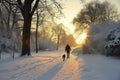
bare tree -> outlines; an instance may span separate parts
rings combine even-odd
[[[28,56],[31,55],[30,50],[30,39],[31,25],[32,17],[35,11],[35,10],[37,7],[40,0],[35,0],[35,3],[32,8],[32,3],[34,3],[34,0],[25,0],[22,4],[22,1],[21,0],[17,0],[18,5],[21,11],[22,15],[24,19],[23,31],[22,36],[22,51],[21,56],[28,55]]]
[[[61,13],[61,7],[60,3],[59,3],[55,0],[17,0],[16,3],[11,2],[7,0],[5,0],[5,1],[14,5],[16,5],[20,8],[22,16],[23,16],[24,22],[23,26],[22,39],[22,51],[21,56],[28,55],[28,56],[31,55],[30,50],[30,39],[31,25],[32,17],[35,11],[38,6],[39,2],[43,5],[39,7],[42,8],[40,9],[45,8],[49,13],[50,14],[54,16],[56,16],[54,12],[54,14],[50,12],[52,11],[50,10],[53,10],[57,12]]]
[[[15,12],[17,12],[17,9],[16,9],[18,7],[12,6],[12,4],[11,4],[12,0],[9,0],[10,3],[7,3],[3,0],[1,1],[1,5],[0,8],[1,8],[1,19],[2,19],[3,24],[5,25],[7,34],[6,36],[8,36],[10,38],[11,37],[11,33],[14,26],[14,25],[17,21],[15,21],[17,16]],[[12,22],[12,25],[11,25]],[[14,1],[14,0],[13,0]]]
[[[36,11],[36,53],[38,53],[38,40],[37,42],[38,38],[38,30],[39,26],[41,26],[43,24],[45,15],[43,13],[43,9],[39,10],[38,8]]]
[[[62,27],[63,24],[59,24],[59,26],[57,32],[57,51],[59,48],[60,39],[62,32],[63,28],[62,30],[63,25]]]
[[[18,25],[19,16],[17,15],[19,14],[18,11],[18,7],[15,7],[17,6],[10,4],[13,2],[15,2],[15,0],[9,0],[9,3],[4,0],[1,0],[0,7],[0,14],[1,28],[0,29],[2,30],[2,34],[1,32],[2,36],[1,34],[2,38],[6,38],[6,41],[8,38],[11,42],[11,39],[12,41],[19,38],[15,38],[15,36],[21,36],[16,34],[20,34],[20,31],[17,30],[19,30]],[[6,51],[7,49],[11,49],[11,51],[13,47],[12,43],[9,44],[11,45],[5,45],[7,43],[3,43],[6,47]],[[15,43],[16,41],[15,45],[16,44],[18,43],[16,42],[20,40],[16,40]],[[13,36],[13,33],[17,35]],[[17,48],[18,47],[14,48],[17,49]],[[16,31],[15,29],[16,27]]]
[[[85,4],[85,7],[80,11],[82,12],[79,12],[77,16],[74,18],[73,23],[77,25],[78,25],[78,29],[84,26],[84,28],[87,28],[86,25],[96,24],[101,22],[104,21],[110,21],[108,22],[118,20],[118,18],[119,16],[117,11],[115,7],[110,3],[106,1],[104,2],[97,1],[93,1],[87,4]]]
[[[3,0],[1,1],[0,2],[4,2],[5,3],[4,6],[8,11],[9,15],[8,14],[8,19],[4,21],[9,24],[7,24],[7,27],[9,27],[11,25],[10,22],[13,6],[17,6],[21,12],[23,19],[23,24],[22,39],[22,51],[21,56],[28,55],[28,56],[31,55],[30,50],[30,37],[32,17],[33,17],[34,13],[37,8],[41,10],[40,14],[37,13],[40,11],[36,12],[37,14],[36,30],[36,37],[37,35],[38,28],[39,24],[38,26],[39,19],[41,19],[40,21],[42,24],[42,20],[41,22],[42,18],[40,18],[44,16],[41,16],[41,13],[44,11],[46,17],[46,13],[50,15],[50,17],[51,15],[53,20],[54,20],[53,16],[56,17],[57,17],[59,16],[57,15],[62,13],[61,10],[62,8],[59,2],[55,0]],[[13,21],[15,21],[15,14],[13,17]],[[12,26],[14,26],[14,23],[12,23]],[[36,40],[36,45],[37,43],[37,38]],[[2,11],[0,8],[0,12]],[[6,6],[7,3],[7,8]],[[39,4],[39,8],[38,6]],[[58,14],[56,14],[57,12]],[[8,29],[10,28],[8,28],[6,28]],[[16,14],[16,11],[15,12]],[[37,45],[36,46],[37,48]]]
[[[56,45],[56,49],[58,50],[60,45],[64,45],[62,44],[66,41],[63,41],[63,38],[65,38],[66,34],[64,26],[61,22],[61,24],[58,24],[54,22],[46,22],[46,24],[42,25],[44,26],[39,28],[43,30],[40,31],[41,35],[41,37],[42,37],[50,41],[48,42],[52,42],[51,41],[55,43]]]
[[[56,6],[56,8],[54,7],[54,9],[52,4],[51,6],[47,6],[47,9],[46,6],[46,2],[42,3],[43,2],[39,3],[39,4],[36,10],[36,52],[37,54],[38,50],[37,46],[38,48],[37,44],[37,41],[38,29],[39,26],[43,26],[45,22],[49,24],[48,27],[52,28],[51,27],[49,23],[50,22],[54,23],[54,17],[58,17],[57,14],[61,14],[61,10],[58,10],[63,7],[59,6],[61,5],[55,2],[57,1],[52,2],[55,4],[53,5]],[[44,29],[48,32],[49,32],[46,28]],[[52,35],[49,37],[51,40]]]
[[[57,47],[56,48],[58,51],[61,41],[61,39],[66,35],[65,31],[63,27],[65,26],[61,23],[62,24],[56,24],[56,26],[54,26],[52,30],[53,30],[53,34],[56,35],[53,37],[56,37],[56,41]]]

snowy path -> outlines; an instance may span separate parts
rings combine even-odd
[[[72,55],[71,54],[71,58],[67,60],[66,61],[62,66],[60,70],[53,79],[54,80],[79,80],[80,76],[80,72],[79,69],[80,65],[79,64],[77,60],[76,62],[76,56]]]
[[[89,54],[84,55],[80,54],[77,58],[75,55],[71,55],[70,59],[66,59],[65,61],[62,61],[61,55],[64,53],[59,51],[55,51],[49,52],[45,51],[38,54],[33,54],[33,55],[29,57],[25,57],[14,59],[16,60],[2,61],[0,63],[0,80],[120,80],[120,59],[113,58],[109,57],[106,57],[102,55],[93,54],[89,55]]]
[[[81,66],[77,60],[76,62],[76,56],[72,55],[71,54],[71,58],[63,62],[61,56],[62,54],[58,52],[50,52],[48,53],[49,52],[41,54],[36,54],[30,57],[22,58],[17,59],[13,61],[9,61],[4,63],[1,63],[0,68],[0,80],[79,80],[80,78],[80,74],[81,76],[79,69],[80,65],[81,67],[82,65]]]

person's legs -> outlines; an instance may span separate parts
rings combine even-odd
[[[67,52],[67,58],[70,58],[70,54],[71,53]]]
[[[69,53],[67,51],[67,58],[69,58]]]

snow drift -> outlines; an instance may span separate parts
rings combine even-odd
[[[85,45],[87,45],[95,51],[103,53],[105,52],[106,38],[111,32],[111,31],[115,30],[114,32],[117,37],[120,33],[117,31],[116,32],[116,28],[117,30],[120,29],[120,22],[103,22],[95,25],[91,25],[90,29],[89,27],[88,37],[87,44]],[[113,41],[107,43],[109,43],[109,44]]]

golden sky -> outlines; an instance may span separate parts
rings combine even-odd
[[[74,28],[75,30],[74,24],[73,26],[72,21],[73,19],[80,10],[81,9],[81,5],[79,0],[62,0],[62,5],[64,9],[62,10],[64,14],[64,18],[63,16],[59,21],[59,23],[63,23],[68,29],[69,31],[70,29],[70,33],[74,33]]]
[[[71,34],[75,33],[74,32],[75,27],[74,26],[72,23],[73,18],[78,14],[80,10],[83,6],[83,3],[82,5],[81,0],[61,0],[63,7],[64,8],[63,11],[65,17],[63,17],[57,22],[62,23],[68,28],[68,29]],[[115,5],[118,9],[120,12],[120,7],[119,3],[120,5],[120,0],[106,0],[112,3],[112,4],[116,4]],[[86,2],[93,1],[91,0],[83,0]],[[104,0],[99,0],[102,1],[106,1]]]
[[[84,4],[82,4],[81,0],[60,0],[62,4],[63,8],[63,12],[65,17],[63,17],[57,21],[59,22],[57,23],[63,23],[64,25],[67,29],[67,31],[65,31],[69,34],[72,34],[75,38],[77,43],[83,43],[85,38],[87,37],[84,37],[87,35],[85,31],[85,33],[82,34],[80,35],[75,34],[74,29],[75,31],[75,27],[72,23],[73,18],[76,17],[76,16],[80,11],[83,7]],[[101,1],[106,1],[111,2],[112,5],[113,3],[118,10],[120,13],[120,0],[98,0]],[[93,0],[84,0],[86,4],[87,3]],[[86,35],[83,37],[83,39],[81,39],[82,37],[80,36],[83,36],[83,34],[84,34]]]

